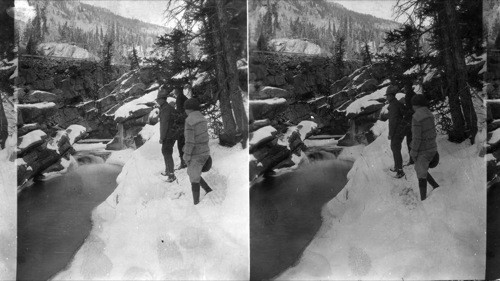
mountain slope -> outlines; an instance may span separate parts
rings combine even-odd
[[[398,23],[368,15],[359,13],[346,9],[342,5],[321,0],[270,0],[268,8],[268,2],[264,0],[251,0],[249,6],[249,19],[250,45],[254,47],[264,28],[272,29],[272,38],[288,38],[305,39],[318,45],[329,52],[334,42],[342,35],[346,37],[346,58],[356,58],[365,42],[369,43],[372,52],[376,51],[382,41],[386,31],[398,27]],[[269,22],[265,23],[265,14],[270,9],[272,16],[272,28],[269,27]]]
[[[38,8],[38,14],[42,18],[43,42],[57,42],[74,43],[78,46],[88,50],[93,54],[98,56],[106,37],[111,37],[114,42],[115,60],[119,62],[125,62],[126,58],[132,47],[136,47],[142,57],[151,49],[157,36],[170,30],[164,27],[117,15],[107,9],[86,4],[77,0],[73,1],[65,0],[55,1],[44,0],[40,1],[16,1],[17,19],[21,45],[26,45],[29,35],[26,31],[26,26],[30,26]],[[32,9],[27,5],[31,3]]]

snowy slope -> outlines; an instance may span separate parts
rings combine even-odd
[[[14,280],[16,271],[16,248],[17,210],[16,206],[17,201],[16,182],[16,165],[8,159],[10,152],[13,148],[7,149],[7,148],[0,151],[0,181],[1,185],[0,192],[0,219],[0,240],[2,241],[0,244],[0,280]],[[9,137],[7,145],[12,144],[14,148],[16,143],[15,138]]]
[[[480,135],[476,145],[472,146],[467,142],[460,144],[454,144],[447,141],[445,136],[438,136],[438,148],[441,158],[440,164],[430,172],[441,186],[437,189],[422,203],[419,196],[418,183],[413,166],[405,167],[406,178],[394,179],[389,169],[393,164],[386,128],[381,136],[365,148],[348,175],[349,181],[344,190],[340,193],[323,208],[323,225],[304,253],[297,265],[283,273],[278,279],[285,280],[339,279],[344,280],[362,279],[383,280],[401,279],[408,280],[475,279],[483,279],[485,270],[486,219],[485,198],[486,194],[484,159],[478,156],[485,136],[484,132]],[[407,152],[403,144],[403,159],[408,159]]]
[[[119,184],[116,190],[93,213],[93,229],[67,270],[55,276],[55,280],[105,279],[110,280],[124,279],[169,280],[191,280],[195,279],[224,280],[248,279],[249,271],[248,174],[248,151],[237,148],[224,148],[217,145],[215,139],[210,143],[213,162],[213,169],[202,176],[215,191],[204,197],[199,205],[193,206],[190,184],[185,170],[177,171],[178,183],[165,183],[159,173],[164,169],[163,160],[157,133],[151,139],[133,153],[131,158],[125,165],[117,180]],[[175,165],[179,165],[179,158],[175,147],[174,154]],[[158,124],[154,128],[159,131]]]

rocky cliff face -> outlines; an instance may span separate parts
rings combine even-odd
[[[21,106],[19,114],[20,118],[19,125],[21,126],[25,123],[35,123],[46,124],[50,126],[55,125],[65,128],[72,124],[82,124],[94,137],[108,137],[114,134],[105,132],[116,129],[108,124],[103,124],[97,112],[88,106],[90,102],[96,100],[98,96],[97,92],[104,84],[103,78],[104,72],[101,64],[92,61],[25,57],[21,57],[19,64],[20,70],[17,93],[19,104],[41,104],[33,111],[29,110],[34,106]],[[126,69],[115,66],[113,75],[116,80]],[[51,101],[54,105],[49,107]]]
[[[64,170],[64,163],[68,161],[70,155],[74,152],[72,146],[75,142],[89,134],[95,137],[112,137],[116,131],[115,124],[102,118],[100,113],[93,105],[98,96],[98,91],[103,85],[103,70],[100,64],[92,61],[25,57],[21,57],[19,61],[19,75],[14,93],[14,99],[18,102],[17,111],[18,144],[17,151],[18,185],[23,186],[33,178],[48,171]],[[122,73],[123,69],[115,67],[113,76],[117,77]]]

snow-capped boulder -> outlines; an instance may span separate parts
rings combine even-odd
[[[68,134],[69,141],[71,145],[82,139],[86,136],[87,130],[84,126],[78,125],[71,125],[66,129],[66,133]]]
[[[19,137],[25,135],[30,132],[35,130],[42,129],[42,127],[40,124],[36,123],[31,123],[29,124],[25,124],[18,128],[17,132],[18,136]]]
[[[40,102],[42,103],[24,104],[18,104],[17,109],[22,117],[23,123],[42,123],[55,114],[57,110],[56,104],[52,102]]]
[[[18,138],[18,156],[22,156],[23,155],[29,150],[44,143],[45,139],[48,137],[46,133],[41,130],[34,130]]]
[[[26,94],[18,97],[20,102],[23,103],[31,103],[50,102],[56,102],[60,99],[59,98],[56,94],[50,92],[39,90],[32,90]]]
[[[127,104],[117,109],[119,110],[115,111],[115,121],[119,123],[122,123],[126,121],[131,119],[135,119],[147,115],[149,116],[149,113],[154,109],[146,105],[136,105],[132,107],[127,106]]]
[[[61,159],[64,155],[74,153],[74,150],[70,142],[70,138],[68,132],[65,130],[59,130],[53,138],[46,138],[42,144],[31,148],[24,153],[26,154],[21,157],[17,158],[18,180],[18,185],[23,186],[30,179],[38,175]]]
[[[286,110],[288,106],[286,99],[282,98],[272,98],[274,99],[256,100],[249,100],[250,107],[250,111],[251,110],[255,119],[267,119],[265,118],[273,119],[278,115]]]
[[[292,94],[286,90],[279,88],[268,86],[261,88],[258,92],[254,92],[250,97],[252,99],[263,99],[282,98],[289,98],[293,95]]]
[[[250,151],[251,151],[256,147],[262,144],[272,140],[276,135],[277,131],[274,127],[270,126],[266,126],[259,129],[251,133],[250,134],[250,139],[249,143],[250,147]]]

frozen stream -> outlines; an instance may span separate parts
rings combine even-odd
[[[106,164],[101,158],[90,155],[81,155],[78,159],[79,165],[61,176],[45,181],[37,182],[32,186],[22,191],[18,198],[18,251],[17,280],[46,280],[66,267],[87,236],[92,227],[91,218],[91,211],[100,204],[113,192],[117,185],[116,179],[122,168],[121,166]]]

